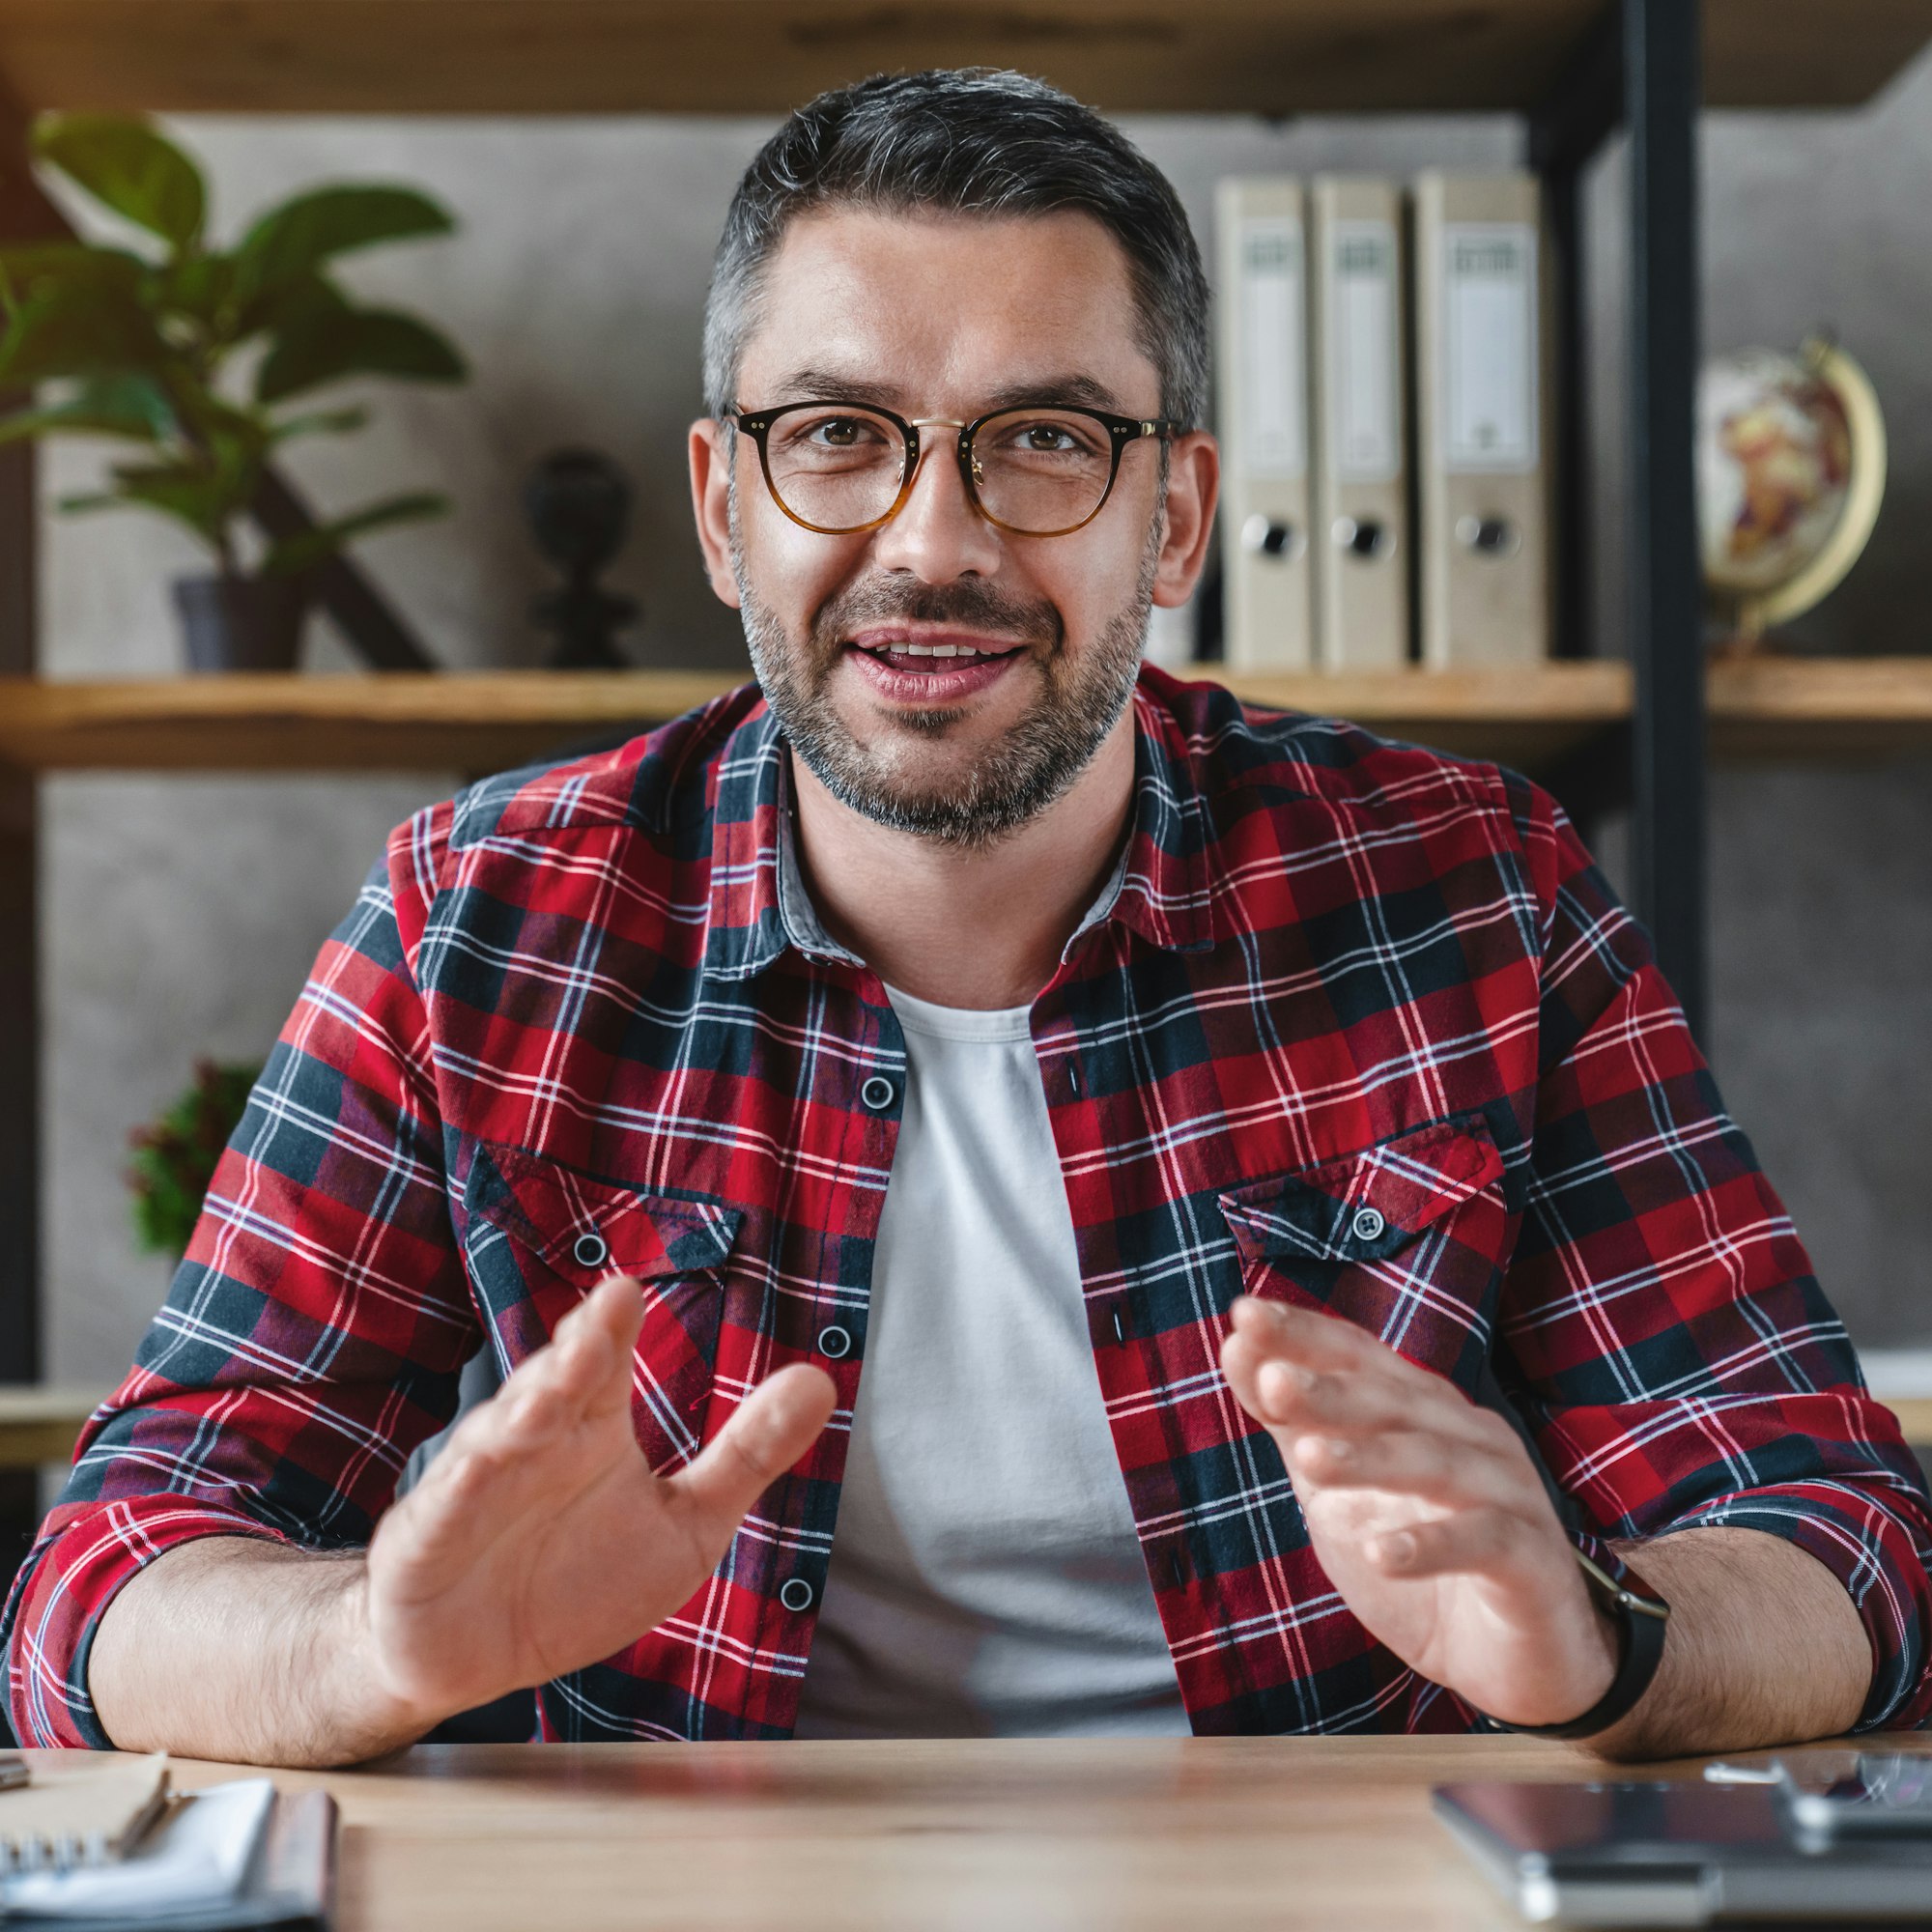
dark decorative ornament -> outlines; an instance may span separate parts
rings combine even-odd
[[[595,580],[622,549],[628,527],[632,491],[624,474],[610,458],[591,450],[566,449],[552,453],[533,468],[524,487],[524,506],[537,549],[565,577],[561,586],[539,593],[530,606],[531,621],[556,639],[545,662],[552,668],[624,668],[628,663],[613,643],[614,633],[636,621],[639,608],[633,598],[602,588]]]

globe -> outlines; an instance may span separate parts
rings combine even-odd
[[[1709,359],[1699,378],[1696,453],[1702,569],[1712,602],[1737,634],[1747,639],[1813,605],[1849,571],[1868,537],[1883,490],[1885,456],[1883,422],[1868,382],[1843,351],[1814,340],[1798,355],[1754,347]]]

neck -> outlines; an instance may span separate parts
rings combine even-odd
[[[987,1010],[1030,1004],[1052,977],[1066,942],[1097,895],[1117,860],[1131,810],[1134,758],[1133,706],[1129,705],[1073,785],[1044,812],[987,849],[962,849],[879,825],[838,800],[795,756],[790,766],[798,808],[798,848],[806,883],[826,930],[895,987],[939,1005]]]

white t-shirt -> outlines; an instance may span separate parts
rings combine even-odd
[[[1074,1233],[1024,1008],[988,1011],[945,1009],[888,988],[906,1039],[909,1066],[897,1144],[877,1240],[864,1366],[825,1593],[802,1692],[799,1737],[1184,1734],[1189,1730],[1103,1408],[1083,1305]]]

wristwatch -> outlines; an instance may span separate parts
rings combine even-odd
[[[1670,1606],[1626,1563],[1621,1582],[1580,1549],[1572,1547],[1592,1596],[1619,1627],[1619,1660],[1611,1685],[1597,1703],[1575,1719],[1548,1725],[1520,1725],[1490,1718],[1486,1720],[1494,1728],[1525,1735],[1570,1740],[1586,1738],[1606,1730],[1632,1711],[1651,1683],[1662,1658]]]

